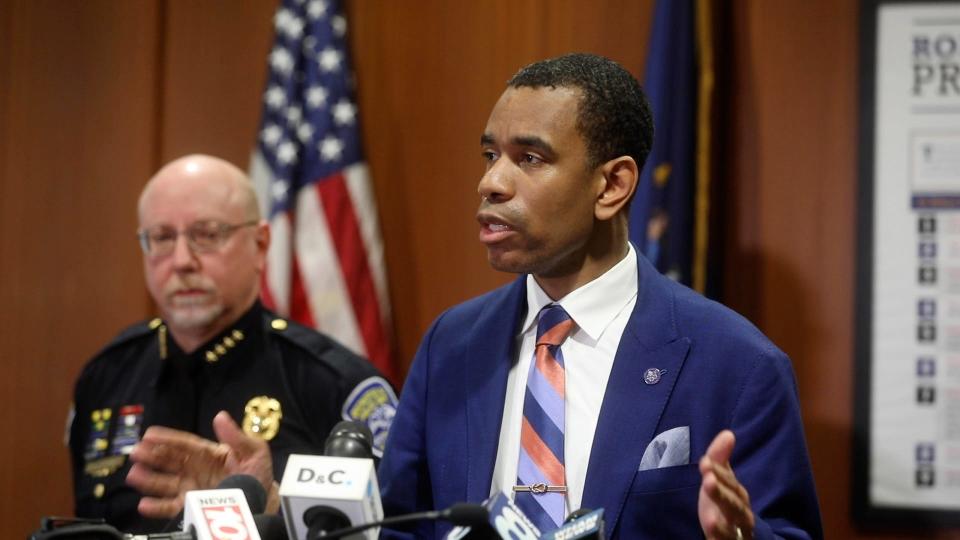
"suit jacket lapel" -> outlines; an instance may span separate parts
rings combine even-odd
[[[604,508],[607,531],[614,531],[643,452],[656,433],[661,414],[669,398],[689,349],[689,340],[679,335],[675,326],[674,297],[663,278],[643,257],[638,255],[638,294],[636,304],[620,342],[602,405],[590,458],[581,508]],[[652,368],[662,371],[659,382],[651,384],[644,383],[644,373]]]
[[[465,331],[470,333],[471,350],[465,352],[463,393],[466,397],[466,447],[464,451],[468,457],[466,501],[478,502],[488,498],[497,454],[509,370],[515,361],[516,351],[516,334],[526,309],[525,276],[521,276],[502,294],[496,295],[487,302],[473,327]]]

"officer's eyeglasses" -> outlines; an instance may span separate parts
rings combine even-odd
[[[182,234],[186,237],[189,247],[196,253],[206,253],[218,250],[236,230],[245,227],[257,225],[258,221],[254,220],[237,224],[227,224],[212,220],[192,223],[181,232],[170,226],[162,225],[138,231],[137,235],[143,252],[150,257],[161,257],[169,255],[174,251],[178,237]]]

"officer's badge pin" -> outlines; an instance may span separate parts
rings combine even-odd
[[[278,433],[282,416],[282,411],[280,403],[277,399],[266,396],[258,396],[251,399],[246,405],[244,410],[245,414],[242,425],[244,432],[249,435],[268,441],[272,440]]]

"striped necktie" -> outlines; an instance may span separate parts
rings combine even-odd
[[[524,400],[519,463],[515,502],[543,533],[557,528],[564,520],[566,483],[564,459],[565,405],[565,366],[560,346],[569,334],[574,324],[570,317],[559,304],[549,304],[541,310],[537,331],[534,359],[530,367]]]

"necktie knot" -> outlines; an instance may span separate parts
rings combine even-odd
[[[546,306],[541,310],[540,318],[538,323],[536,345],[547,345],[560,346],[570,333],[574,325],[574,323],[567,312],[558,304],[553,303]]]

